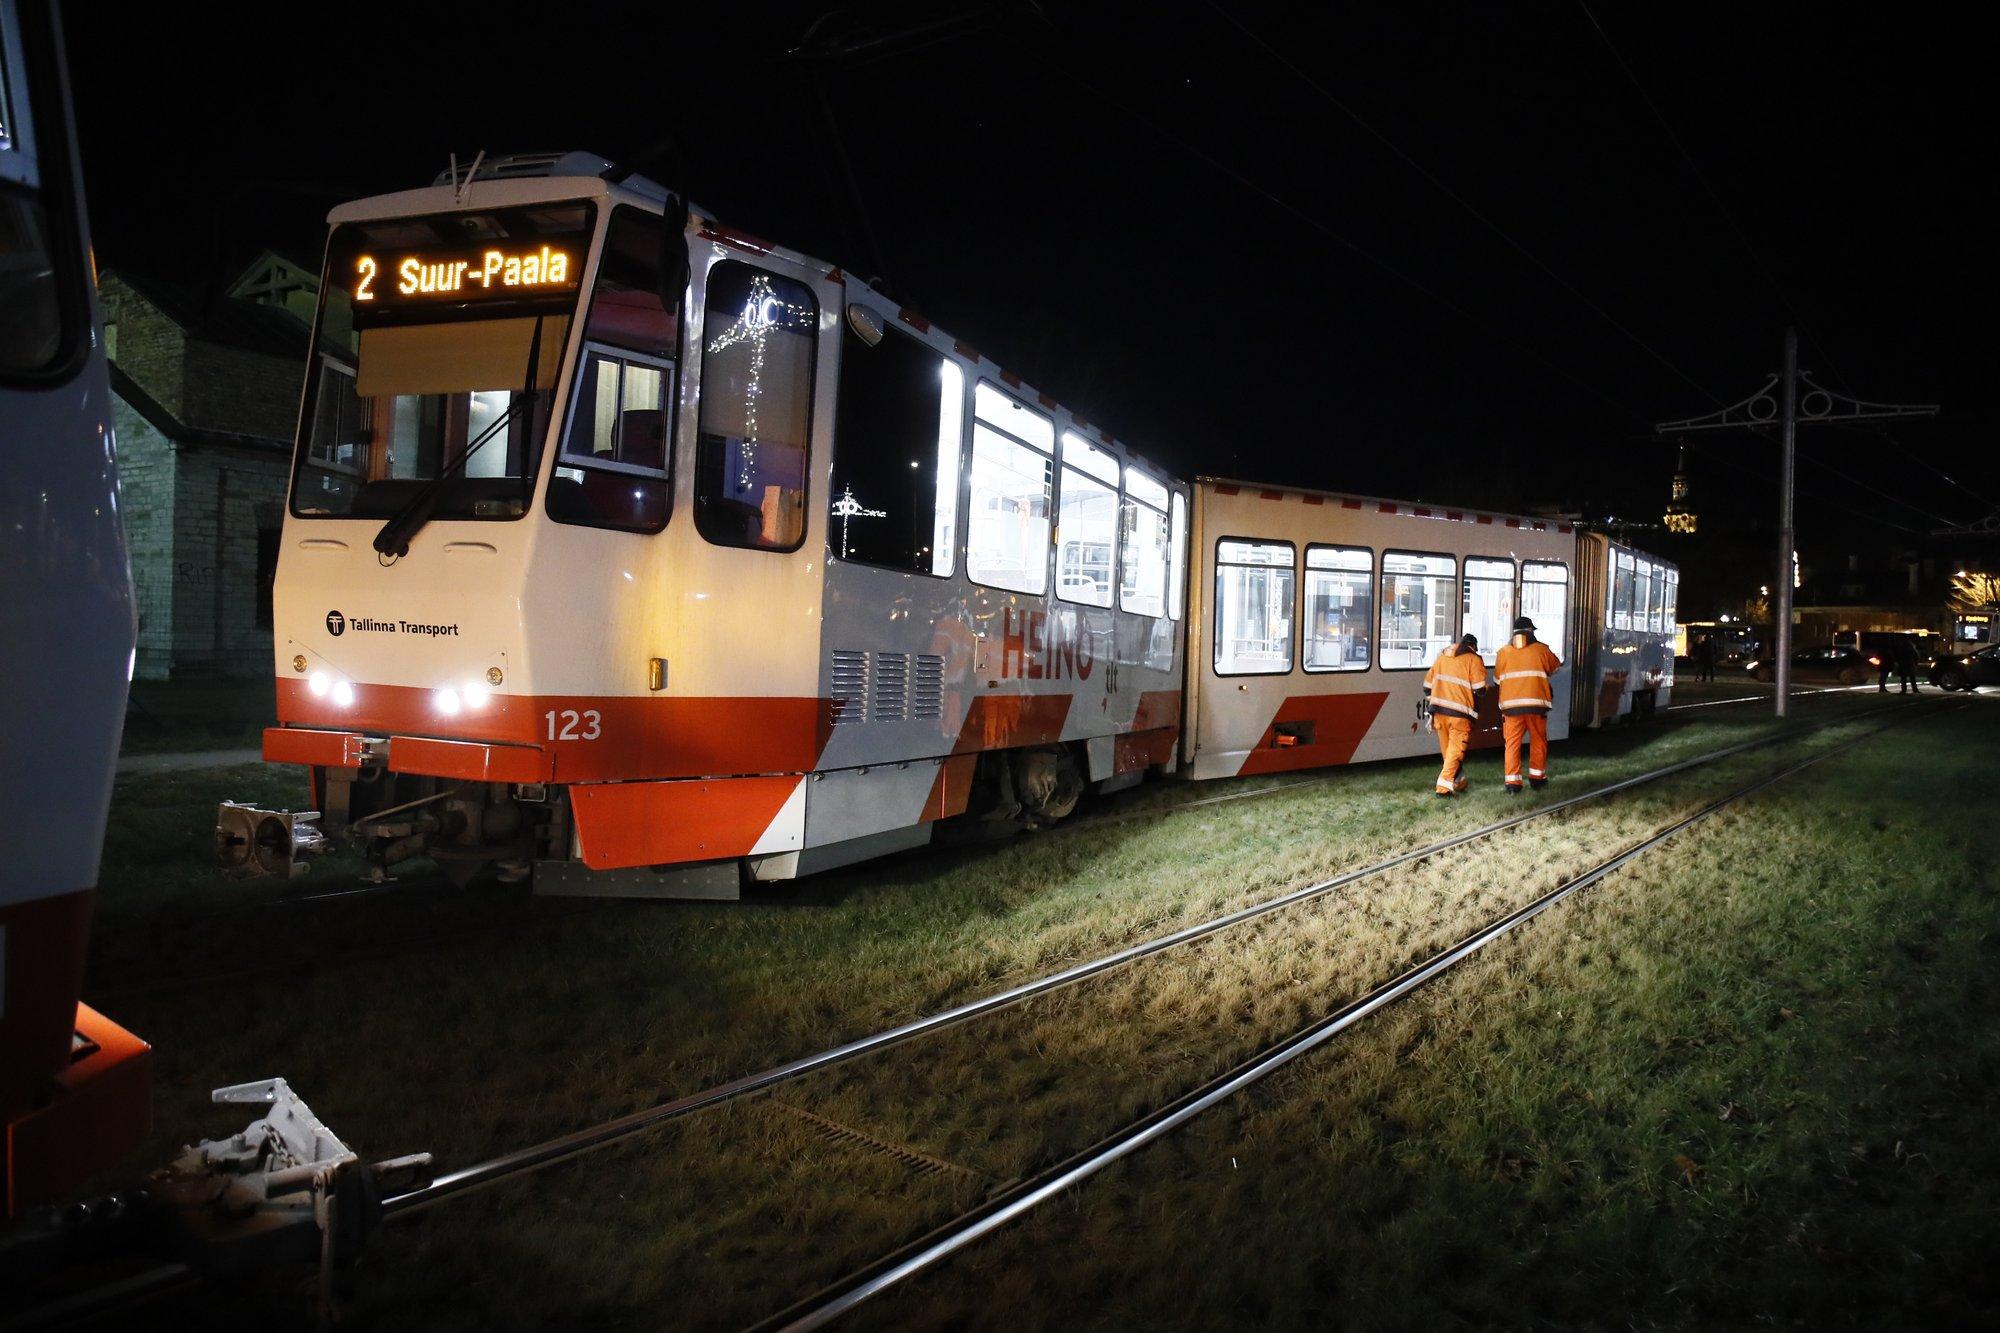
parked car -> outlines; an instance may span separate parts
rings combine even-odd
[[[1792,656],[1791,673],[1794,683],[1838,684],[1851,686],[1862,684],[1875,676],[1878,664],[1871,657],[1854,648],[1834,645],[1795,650]],[[1761,656],[1748,664],[1752,679],[1762,682],[1775,681],[1775,658]]]
[[[1968,690],[1983,686],[2000,686],[2000,643],[1962,654],[1940,654],[1929,673],[1929,681],[1943,690]]]
[[[1835,635],[1833,641],[1836,646],[1856,648],[1869,657],[1888,655],[1893,665],[1894,654],[1901,645],[1907,643],[1914,652],[1919,666],[1927,667],[1936,659],[1941,647],[1935,635],[1925,632],[1881,631],[1844,631]]]

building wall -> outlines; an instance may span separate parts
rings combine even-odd
[[[193,428],[285,440],[293,438],[304,374],[304,362],[195,340],[185,344],[183,407],[174,415]]]
[[[173,442],[117,395],[113,397],[113,416],[120,477],[120,498],[135,587],[139,624],[135,673],[141,679],[165,679],[171,672],[174,593],[174,498],[175,454]]]
[[[171,659],[174,672],[262,677],[271,670],[272,634],[267,625],[259,625],[265,594],[259,583],[260,535],[280,529],[290,462],[283,450],[189,445],[177,451],[174,483]]]
[[[115,325],[116,363],[177,421],[185,421],[185,365],[188,340],[183,329],[113,273],[104,273],[99,287],[106,323]]]

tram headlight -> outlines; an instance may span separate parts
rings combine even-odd
[[[449,716],[457,714],[462,706],[459,692],[449,686],[435,691],[434,702],[439,712]]]
[[[353,704],[355,696],[351,683],[345,680],[338,680],[332,684],[331,692],[334,703],[341,707],[347,707]]]
[[[326,673],[315,671],[308,677],[308,688],[315,697],[325,697],[329,693],[332,683]]]
[[[467,682],[459,694],[466,708],[470,710],[477,710],[485,705],[490,695],[488,687],[479,681]]]

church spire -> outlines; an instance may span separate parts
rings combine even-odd
[[[1697,516],[1690,506],[1689,485],[1685,443],[1681,442],[1678,448],[1676,466],[1671,485],[1670,498],[1664,517],[1665,525],[1668,531],[1676,534],[1691,535],[1697,531]]]

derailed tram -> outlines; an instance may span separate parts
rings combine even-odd
[[[783,880],[925,843],[948,818],[1052,823],[1083,797],[1164,773],[1204,778],[1423,753],[1415,706],[1424,666],[1464,626],[1493,651],[1518,608],[1534,616],[1565,662],[1572,705],[1551,735],[1665,705],[1672,684],[1673,568],[1558,522],[1172,476],[970,348],[837,268],[721,225],[654,183],[575,153],[505,159],[483,173],[335,209],[274,594],[278,715],[264,757],[309,768],[315,815],[225,805],[218,815],[218,853],[239,871],[285,871],[331,835],[358,845],[379,870],[422,855],[459,880],[490,872],[552,893],[734,897],[746,881]]]

